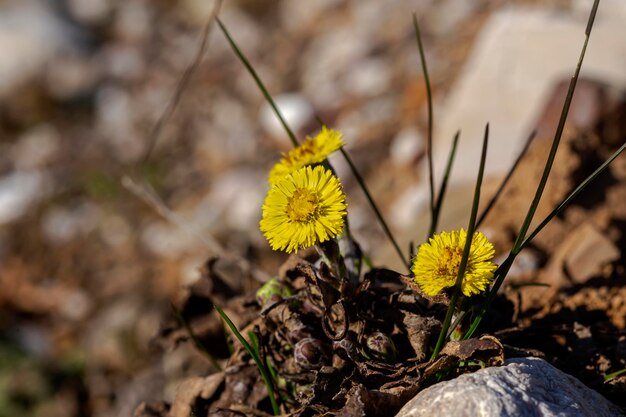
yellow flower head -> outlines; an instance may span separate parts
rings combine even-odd
[[[413,264],[412,271],[415,275],[415,280],[425,294],[433,297],[445,288],[455,285],[467,236],[467,232],[462,228],[460,231],[446,232],[433,236],[428,242],[421,245]],[[496,268],[495,264],[491,262],[495,252],[493,246],[481,232],[475,232],[472,241],[470,251],[462,284],[463,295],[470,296],[484,291],[493,279],[493,272]]]
[[[269,184],[273,185],[291,173],[305,166],[323,162],[329,155],[342,147],[344,145],[341,132],[330,129],[323,125],[321,131],[313,138],[307,137],[304,142],[284,155],[280,162],[275,165],[270,172],[268,180]]]
[[[276,183],[269,191],[264,202],[262,218],[260,222],[260,229],[266,236],[273,250],[283,250],[289,253],[331,239],[342,232],[346,213],[345,195],[342,190],[340,181],[331,171],[321,166],[312,167],[308,166],[295,171]]]

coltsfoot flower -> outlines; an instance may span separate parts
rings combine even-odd
[[[342,147],[344,143],[341,132],[322,126],[321,131],[313,138],[307,137],[304,142],[284,155],[280,162],[275,165],[270,172],[268,181],[271,186],[275,184],[289,174],[305,166],[323,162],[329,155]]]
[[[346,209],[345,196],[338,178],[329,170],[321,166],[312,167],[308,166],[291,173],[275,184],[269,191],[264,203],[260,228],[274,250],[283,250],[289,253],[323,242],[335,237],[343,231]]]
[[[412,271],[415,275],[415,280],[425,294],[433,297],[445,288],[454,286],[456,281],[467,236],[467,232],[462,228],[460,231],[446,232],[436,235],[420,246],[412,267]],[[481,232],[475,232],[472,241],[469,255],[462,283],[462,294],[469,296],[483,292],[493,280],[493,273],[496,268],[495,264],[491,262],[494,256],[494,247]]]

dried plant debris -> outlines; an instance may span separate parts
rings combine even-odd
[[[432,383],[435,377],[451,377],[480,367],[502,364],[504,348],[494,336],[449,343],[434,362],[428,362],[429,349],[440,330],[446,304],[419,296],[406,287],[400,274],[387,269],[371,269],[357,287],[343,293],[336,278],[322,259],[310,253],[302,253],[307,259],[295,254],[287,261],[281,277],[273,278],[256,292],[256,303],[249,297],[230,298],[223,306],[244,336],[254,332],[261,357],[274,371],[274,382],[283,406],[283,411],[295,416],[333,415],[362,416],[388,415],[403,406],[419,389]],[[254,415],[251,410],[269,410],[267,391],[257,369],[246,350],[230,336],[228,342],[234,349],[222,371],[206,378],[192,377],[180,385],[169,415],[182,416],[192,411],[196,416],[211,415]],[[197,338],[206,342],[225,334],[223,329],[215,329],[217,315],[195,304],[204,303],[209,306],[220,294],[212,295],[218,286],[209,287],[205,277],[184,291],[178,308]],[[185,328],[180,326],[162,331],[161,340],[176,343],[185,337]],[[220,358],[219,344],[212,342],[205,345],[209,353]],[[142,415],[148,415],[149,406],[142,405]]]

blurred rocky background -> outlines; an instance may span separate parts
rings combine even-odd
[[[181,285],[195,281],[205,260],[216,253],[208,242],[217,241],[225,250],[246,257],[253,266],[271,276],[286,256],[272,252],[257,227],[269,168],[291,146],[254,83],[215,27],[206,52],[149,159],[150,133],[174,93],[177,82],[194,57],[213,3],[205,0],[0,0],[0,417],[128,416],[142,399],[171,399],[180,378],[205,374],[210,365],[187,344],[164,355],[151,342],[161,322],[171,317],[170,301]],[[462,129],[460,148],[442,228],[464,226],[484,123],[491,121],[492,145],[487,163],[489,179],[496,181],[513,161],[556,84],[573,73],[592,0],[468,0],[358,1],[235,0],[226,2],[219,14],[274,96],[299,137],[316,132],[319,119],[344,132],[347,147],[404,248],[425,238],[428,189],[425,174],[426,96],[411,19],[414,11],[420,20],[435,97],[435,159],[439,175],[454,131]],[[602,0],[583,75],[617,90],[626,87],[626,4],[621,0]],[[342,158],[332,159],[349,194],[351,226],[364,249],[378,264],[401,268]],[[125,174],[147,181],[180,222],[174,225],[121,184]]]

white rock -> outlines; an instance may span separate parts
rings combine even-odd
[[[166,258],[174,258],[194,249],[199,246],[198,238],[187,231],[179,227],[163,221],[156,221],[147,225],[141,233],[141,240],[144,246],[156,255]]]
[[[199,230],[208,229],[212,231],[237,230],[245,231],[258,228],[258,223],[261,216],[261,209],[267,188],[266,175],[254,170],[244,169],[235,169],[220,176],[215,182],[210,192],[194,210],[193,223]]]
[[[68,0],[67,4],[73,17],[86,24],[96,24],[101,23],[108,17],[111,10],[111,3],[107,0]]]
[[[32,128],[23,134],[17,139],[17,143],[11,148],[11,154],[15,168],[21,170],[27,170],[39,168],[44,165],[51,162],[58,154],[60,150],[60,139],[58,131],[52,126],[47,124],[43,124]]]
[[[416,157],[424,150],[424,141],[422,135],[419,130],[414,127],[410,126],[401,130],[392,140],[390,148],[390,156],[392,161],[396,164],[407,164],[415,161]]]
[[[507,361],[505,366],[487,368],[471,374],[465,374],[455,379],[437,384],[420,392],[400,410],[396,417],[428,417],[435,416],[458,417],[513,417],[618,417],[623,415],[618,408],[598,393],[587,387],[575,378],[560,371],[542,359],[534,358],[515,358]]]
[[[16,220],[26,213],[28,209],[38,201],[45,197],[48,191],[48,183],[44,173],[37,171],[17,171],[6,176],[0,178],[0,226]]]
[[[379,95],[388,89],[391,82],[391,69],[389,64],[380,58],[370,58],[356,61],[349,72],[345,74],[343,83],[347,92],[359,96],[367,97]]]
[[[73,42],[70,32],[67,28],[53,12],[49,2],[29,0],[3,2],[0,17],[0,98],[6,97],[43,72],[47,62],[60,51],[70,49]]]
[[[98,90],[96,97],[97,121],[97,128],[102,134],[102,138],[113,150],[120,161],[128,162],[133,161],[142,156],[145,149],[145,144],[135,128],[135,109],[132,98],[128,92],[118,87],[110,86],[104,86]]]
[[[101,211],[94,203],[83,203],[73,207],[56,207],[49,210],[43,215],[41,226],[43,235],[50,243],[66,243],[79,236],[84,236],[95,229],[99,224],[101,216]]]
[[[584,34],[591,2],[586,1],[586,13],[568,14],[541,9],[511,7],[495,13],[485,25],[467,62],[443,109],[437,112],[440,116],[435,125],[435,166],[439,179],[444,168],[450,144],[456,131],[461,128],[460,144],[450,184],[463,184],[474,181],[480,156],[480,147],[486,122],[491,122],[490,142],[485,175],[504,173],[510,167],[543,107],[556,81],[569,78],[573,74],[584,39]],[[603,15],[604,5],[602,1],[589,43],[581,75],[602,80],[617,88],[626,87],[626,33],[622,20]]]
[[[291,129],[295,132],[302,128],[306,123],[310,121],[313,116],[314,110],[310,103],[303,97],[297,94],[282,94],[274,97],[275,102],[282,115]],[[265,103],[261,109],[259,114],[260,122],[267,133],[274,137],[279,138],[285,137],[285,141],[289,140],[282,125],[269,104]]]

